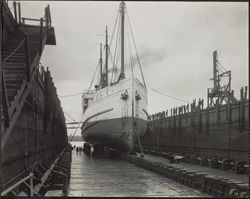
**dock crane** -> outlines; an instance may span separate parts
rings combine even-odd
[[[230,70],[226,71],[221,71],[223,72],[219,73],[219,67],[220,63],[218,60],[218,56],[217,51],[214,51],[213,54],[213,78],[209,80],[213,80],[214,86],[213,88],[208,88],[207,93],[207,103],[208,107],[211,107],[216,105],[216,104],[220,105],[230,103],[235,103],[239,101],[234,97],[234,92],[235,91],[231,90],[231,72]],[[223,81],[225,82],[223,86]]]

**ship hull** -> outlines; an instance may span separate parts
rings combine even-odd
[[[144,135],[147,125],[147,97],[145,87],[137,80],[128,79],[122,81],[117,84],[98,90],[93,95],[93,100],[92,102],[85,111],[83,116],[82,137],[85,142],[91,145],[101,145],[124,152],[132,152],[134,149],[134,144],[138,141],[138,137]],[[128,97],[123,97],[125,93]]]
[[[82,132],[83,140],[87,143],[94,145],[101,145],[118,150],[122,152],[134,151],[133,150],[133,142],[137,142],[137,138],[136,134],[141,135],[145,132],[147,124],[145,120],[137,118],[134,119],[134,134],[132,131],[132,118],[127,117],[129,118],[119,118],[103,120],[92,122],[90,122],[86,123],[85,127]]]

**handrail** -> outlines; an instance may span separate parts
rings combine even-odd
[[[35,176],[33,175],[35,174],[31,173],[30,174],[16,183],[2,192],[1,195],[1,196],[5,196],[10,192],[21,184],[25,182],[26,180],[31,179]]]
[[[13,123],[17,120],[17,118],[20,113],[21,107],[22,107],[24,103],[24,99],[26,98],[31,87],[28,81],[32,81],[35,75],[38,68],[37,66],[38,62],[40,59],[44,45],[45,45],[48,33],[47,31],[43,31],[44,27],[43,26],[43,18],[41,18],[40,31],[40,52],[36,54],[34,59],[32,59],[32,63],[30,65],[27,61],[29,57],[29,54],[26,58],[26,64],[27,72],[29,72],[28,76],[27,74],[27,79],[22,82],[21,87],[18,91],[15,97],[10,106],[10,107],[6,106],[4,107],[7,107],[6,114],[7,112],[8,117],[7,119],[8,123],[6,126],[5,132],[2,140],[2,144],[1,148],[3,149],[13,127]],[[25,53],[29,53],[28,47],[30,46],[28,44],[29,40],[27,36],[26,36],[11,54],[2,61],[5,62],[19,49],[22,44],[26,41],[25,46],[26,47],[24,50]],[[8,105],[8,99],[7,97],[6,102]],[[31,67],[32,68],[27,68],[27,67]],[[4,70],[3,73],[4,75]]]
[[[22,20],[35,21],[40,21],[40,19],[28,18],[22,17]],[[44,21],[50,21],[45,19],[44,19]]]
[[[24,183],[27,185],[25,182],[25,181],[29,179],[33,180],[33,178],[37,178],[36,177],[33,172],[35,167],[36,167],[36,163],[40,163],[45,160],[47,159],[45,157],[44,159],[36,161],[35,162],[34,164],[29,167],[29,170],[32,166],[33,167],[32,170],[29,175],[28,175],[20,180],[16,183],[5,190],[1,193],[1,196],[5,196],[10,192],[21,184]],[[67,148],[63,148],[63,149],[59,155],[56,156],[58,157],[54,160],[53,165],[52,163],[50,167],[47,171],[52,170],[51,167],[52,166],[54,167],[55,166],[57,161],[61,158],[64,153],[66,149]],[[32,183],[31,181],[29,187],[31,191],[31,195],[32,197],[35,192],[33,185],[33,181]],[[22,173],[24,173],[23,171]],[[18,176],[20,176],[19,174]]]
[[[23,17],[21,18],[22,20],[22,24],[25,24],[25,22],[28,21],[35,21],[40,22],[41,20],[42,19],[28,18]],[[47,23],[51,22],[50,21],[44,18],[43,17],[43,21]],[[28,24],[26,24],[26,25],[30,25]],[[39,23],[38,25],[40,25]]]
[[[3,61],[3,63],[7,61],[14,53],[18,50],[25,40],[25,37],[15,49],[16,50],[12,51],[12,53],[6,57]]]
[[[15,10],[12,9],[14,9],[15,9],[14,3],[12,7],[9,7],[11,6],[7,3],[10,1],[6,0],[2,2],[7,6],[5,6],[3,7],[8,9],[6,10],[5,8],[6,12],[8,12],[10,17],[13,22],[16,22],[15,18],[13,16],[12,10],[14,10],[13,11],[15,15]]]

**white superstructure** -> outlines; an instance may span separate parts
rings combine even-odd
[[[147,125],[147,92],[145,83],[143,77],[143,83],[134,77],[132,68],[131,67],[132,77],[125,77],[124,68],[124,25],[121,24],[121,71],[118,81],[108,84],[108,60],[107,29],[106,32],[106,57],[105,72],[103,72],[102,61],[102,47],[101,45],[100,62],[100,84],[95,86],[95,90],[84,95],[83,100],[83,114],[82,137],[87,144],[98,145],[102,145],[122,151],[133,151],[135,142],[145,133]],[[121,23],[124,23],[124,14],[125,4],[123,1],[120,6],[121,10]]]

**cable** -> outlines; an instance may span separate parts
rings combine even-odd
[[[66,95],[62,96],[59,96],[59,98],[71,97],[81,95],[85,93],[77,93],[75,94]]]
[[[117,22],[117,21],[119,14],[120,7],[119,5],[116,17],[114,29],[113,30],[111,39],[109,47],[110,46],[111,48],[112,43],[115,30]]]
[[[117,33],[115,47],[114,57],[113,64],[111,79],[111,83],[112,82],[116,79],[115,78],[114,71],[116,67],[117,69],[117,62],[116,60],[118,56],[117,53],[118,46],[120,39],[120,35],[118,30]],[[118,28],[120,25],[120,16],[118,22]],[[113,79],[113,74],[114,76],[114,80]]]
[[[93,83],[94,78],[99,67],[99,60],[98,63],[96,67],[94,75],[91,81],[90,85],[86,94],[86,95],[90,93],[89,92]],[[80,125],[83,121],[83,112],[81,115],[81,119],[76,128],[75,131],[72,136],[69,142],[71,143],[71,142],[77,131]],[[76,122],[73,118],[72,119]]]
[[[144,77],[142,70],[142,69],[138,53],[137,48],[135,42],[134,35],[133,34],[131,25],[128,13],[128,12],[126,9],[127,13],[126,11],[127,15],[129,24],[131,33],[133,40],[134,45],[136,52],[137,57],[140,69],[141,74],[145,88],[146,89],[147,89]]]
[[[59,96],[59,98],[70,97],[81,95],[85,94],[86,93],[87,89],[82,90],[85,91],[85,92],[72,94],[65,95]]]
[[[71,120],[72,119],[75,123],[77,121],[75,120],[74,119],[69,113],[67,113],[64,109],[65,114],[69,116]]]
[[[224,71],[226,71],[226,70],[222,64],[218,61],[217,61],[220,66],[221,66]]]
[[[148,87],[149,88],[154,91],[158,93],[173,99],[184,102],[188,103],[192,103],[189,101],[185,100],[171,96],[161,92],[152,88]]]

